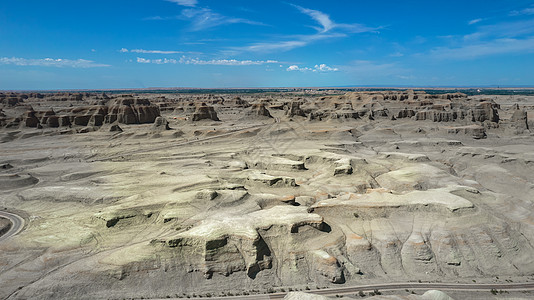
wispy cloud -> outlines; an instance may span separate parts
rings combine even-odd
[[[306,8],[294,4],[290,4],[294,7],[297,8],[300,12],[309,16],[315,21],[321,25],[321,27],[314,27],[317,31],[323,33],[331,31],[332,29],[339,28],[343,29],[352,33],[358,33],[365,32],[376,31],[380,28],[371,28],[361,24],[347,24],[337,23],[331,20],[329,15],[320,11]]]
[[[278,64],[279,62],[275,60],[264,60],[266,61],[258,60],[247,60],[225,59],[203,60],[196,58],[188,58],[184,56],[179,59],[149,59],[137,57],[137,63],[156,64],[176,64],[209,65],[237,66],[261,65],[266,64]]]
[[[110,67],[110,65],[105,64],[95,63],[94,61],[82,59],[73,60],[67,59],[55,59],[51,58],[35,59],[31,59],[11,57],[0,57],[0,64],[6,65],[27,66],[59,67],[85,68],[104,67]]]
[[[379,32],[377,31],[381,28],[373,28],[358,24],[347,24],[337,23],[332,20],[329,15],[320,11],[306,8],[297,5],[291,4],[290,5],[296,8],[302,13],[307,15],[321,26],[320,27],[312,26],[317,32],[313,34],[303,35],[289,36],[282,40],[278,40],[267,42],[254,43],[247,46],[230,48],[234,51],[266,52],[283,51],[288,51],[297,48],[304,47],[314,42],[327,39],[336,38],[347,37],[349,33]]]
[[[238,50],[242,50],[254,52],[267,52],[284,51],[288,51],[297,48],[306,46],[311,43],[316,41],[334,38],[346,37],[348,34],[340,33],[318,33],[320,34],[293,36],[294,40],[266,42],[257,43],[242,47],[234,48],[232,49]]]
[[[478,23],[484,20],[482,18],[478,18],[476,19],[470,20],[468,23],[469,25],[473,25]]]
[[[312,68],[310,67],[300,67],[297,65],[292,65],[290,66],[285,70],[290,72],[292,71],[309,72],[334,72],[339,70],[338,68],[330,67],[325,64],[318,64],[320,65],[316,65]]]
[[[198,3],[198,1],[196,0],[166,0],[166,1],[175,3],[182,6],[193,7],[195,7]]]
[[[196,7],[197,1],[177,0],[166,0],[173,2],[180,4],[180,5],[190,7],[183,9],[179,15],[171,16],[154,16],[143,19],[146,20],[154,21],[177,20],[190,21],[189,31],[200,31],[224,25],[243,23],[242,24],[258,25],[265,26],[265,24],[263,23],[241,18],[232,17],[223,15],[208,8]]]
[[[530,15],[533,15],[534,13],[534,6],[530,6],[532,7],[525,8],[521,10],[514,10],[509,13],[510,16]]]
[[[332,21],[328,15],[322,12],[302,7],[297,5],[291,4],[293,6],[299,10],[301,12],[308,15],[322,26],[322,28],[318,28],[316,27],[317,30],[321,32],[326,32],[330,30],[335,27],[336,24]]]
[[[174,51],[156,50],[151,50],[139,49],[135,49],[129,50],[125,48],[123,48],[118,51],[122,53],[126,53],[130,52],[133,53],[152,54],[176,54],[185,53],[182,51]]]
[[[481,26],[477,27],[477,31],[471,34],[465,35],[464,38],[466,40],[478,40],[486,38],[511,38],[523,36],[534,33],[534,19],[529,20],[524,20],[512,22],[505,22],[496,24]]]
[[[454,46],[435,47],[425,54],[421,54],[433,59],[464,60],[477,59],[481,57],[509,54],[517,54],[534,53],[534,19],[505,22],[481,26],[477,26],[475,32],[462,36],[454,36],[450,38],[449,44]]]
[[[435,48],[430,52],[430,56],[435,59],[450,59],[463,60],[474,59],[482,57],[494,55],[526,53],[534,53],[534,37],[523,39],[516,39],[508,38],[470,44],[455,48],[451,48],[443,47]]]
[[[395,52],[389,55],[391,57],[398,57],[396,58],[400,57],[403,57],[404,55],[404,53],[397,51],[399,52]]]
[[[181,15],[177,18],[187,20],[191,22],[190,31],[199,31],[223,25],[241,23],[253,25],[264,25],[263,23],[241,18],[229,17],[216,12],[208,8],[193,8],[182,10]]]

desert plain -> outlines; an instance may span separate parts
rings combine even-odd
[[[276,292],[320,290],[366,284],[415,282],[450,283],[534,283],[534,96],[449,93],[431,93],[414,90],[355,91],[294,90],[257,93],[55,93],[0,93],[0,266],[0,299],[93,299],[267,296]],[[418,290],[416,295],[404,291],[371,299],[449,299],[443,294]],[[456,299],[497,299],[508,296],[488,291],[478,292],[446,292]],[[5,215],[10,212],[22,220],[18,226]],[[534,294],[519,293],[513,297],[527,299]]]

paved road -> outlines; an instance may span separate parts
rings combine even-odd
[[[334,288],[328,288],[317,290],[305,291],[308,293],[316,294],[326,296],[330,296],[352,294],[357,294],[359,291],[368,292],[372,291],[376,289],[380,291],[386,291],[403,290],[407,289],[412,290],[454,290],[471,291],[475,292],[480,291],[489,293],[493,289],[511,291],[534,291],[534,282],[530,283],[507,283],[479,284],[475,283],[471,284],[447,283],[399,283],[377,284],[353,286]],[[198,298],[196,299],[224,299],[259,300],[282,299],[285,297],[286,293],[275,293],[271,294],[242,296],[224,297]]]
[[[9,231],[5,233],[6,234],[0,236],[0,242],[2,242],[13,236],[17,234],[21,231],[24,226],[24,219],[21,217],[15,214],[8,212],[4,211],[0,211],[0,217],[5,218],[11,221],[12,225],[12,226]]]

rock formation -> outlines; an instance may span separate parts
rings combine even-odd
[[[160,116],[156,118],[152,126],[152,131],[161,131],[170,130],[169,123],[166,119]]]
[[[205,103],[203,103],[196,107],[196,109],[191,118],[192,121],[209,120],[216,121],[220,121],[215,110],[212,106],[209,106]]]
[[[304,112],[300,107],[301,103],[298,101],[293,101],[289,103],[288,103],[286,107],[286,115],[287,117],[302,116],[306,116]]]
[[[116,121],[125,124],[134,124],[153,123],[160,114],[159,108],[156,106],[151,104],[149,100],[144,99],[122,98],[123,99],[118,99],[108,108],[108,113],[105,117],[105,123],[112,123]]]
[[[499,122],[499,116],[498,112],[499,106],[489,99],[485,101],[480,103],[475,106],[472,110],[472,122],[482,122],[487,121],[497,123]]]
[[[35,128],[40,124],[39,120],[36,116],[36,113],[33,109],[28,111],[24,114],[24,124],[26,127],[30,127]]]
[[[256,103],[258,104],[254,104],[243,112],[246,117],[263,117],[272,118],[272,116],[268,109],[266,107],[264,103]]]
[[[527,111],[523,110],[521,110],[517,104],[515,105],[514,106],[514,111],[511,118],[511,121],[514,127],[515,127],[519,130],[527,130],[529,129],[528,122]]]

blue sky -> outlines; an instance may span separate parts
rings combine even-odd
[[[413,1],[333,1],[157,0],[66,1],[18,0],[0,2],[0,89],[89,89],[167,87],[273,87],[296,86],[473,86],[492,85],[511,86],[534,85],[534,1],[513,0],[509,1]]]

